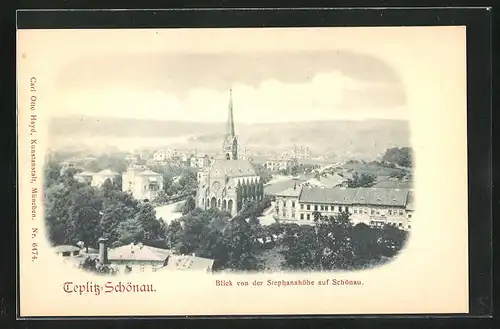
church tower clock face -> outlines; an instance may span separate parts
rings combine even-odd
[[[214,191],[218,191],[220,188],[220,183],[217,181],[216,181],[212,183],[212,187]]]

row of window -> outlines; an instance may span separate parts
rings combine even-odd
[[[335,211],[336,206],[339,213],[344,211],[349,212],[349,206],[320,205],[316,205],[312,206],[309,204],[303,205],[305,204],[300,204],[300,209],[302,210],[327,211]],[[381,209],[358,208],[354,208],[352,213],[359,214],[366,214],[370,213],[370,215],[381,215]],[[396,215],[404,216],[404,209],[388,209],[386,213],[390,216],[398,216]],[[286,201],[282,201],[283,208],[287,207],[286,206]],[[295,208],[295,201],[292,201],[292,208]],[[411,218],[411,215],[408,216]]]

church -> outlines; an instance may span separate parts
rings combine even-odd
[[[233,217],[240,211],[246,202],[257,201],[262,200],[264,188],[259,176],[255,172],[250,162],[238,157],[238,139],[235,132],[233,113],[232,91],[230,89],[229,98],[229,103],[227,125],[225,134],[222,145],[222,152],[220,157],[214,160],[210,167],[198,174],[197,207],[205,210],[213,208],[229,212]]]

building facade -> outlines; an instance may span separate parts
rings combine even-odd
[[[322,216],[331,216],[345,212],[349,213],[353,224],[363,223],[374,226],[391,225],[407,230],[411,230],[412,217],[414,210],[412,190],[364,188],[346,188],[342,187],[326,188],[295,186],[295,187],[276,194],[276,199],[274,205],[274,217],[278,220],[289,223],[306,224],[312,225],[317,213]]]
[[[298,164],[296,159],[270,159],[272,160],[268,160],[265,162],[265,166],[268,170],[272,171],[275,171],[286,170],[295,166]]]
[[[190,167],[202,169],[207,168],[210,166],[211,160],[209,156],[208,155],[200,156],[193,155],[190,159]]]
[[[155,199],[164,188],[163,176],[160,174],[149,170],[143,166],[130,166],[122,176],[122,189],[124,192],[131,193],[135,199],[143,201],[149,201]]]
[[[197,207],[204,209],[215,208],[220,210],[229,212],[234,217],[246,202],[262,200],[263,196],[263,185],[260,180],[260,178],[255,172],[250,162],[246,160],[238,158],[238,140],[235,132],[233,114],[232,92],[230,90],[230,97],[228,113],[227,130],[222,143],[222,155],[219,159],[215,159],[206,170],[198,174]]]

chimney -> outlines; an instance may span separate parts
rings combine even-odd
[[[99,246],[99,262],[102,264],[107,264],[109,263],[108,259],[107,240],[107,239],[103,237],[98,240]]]

